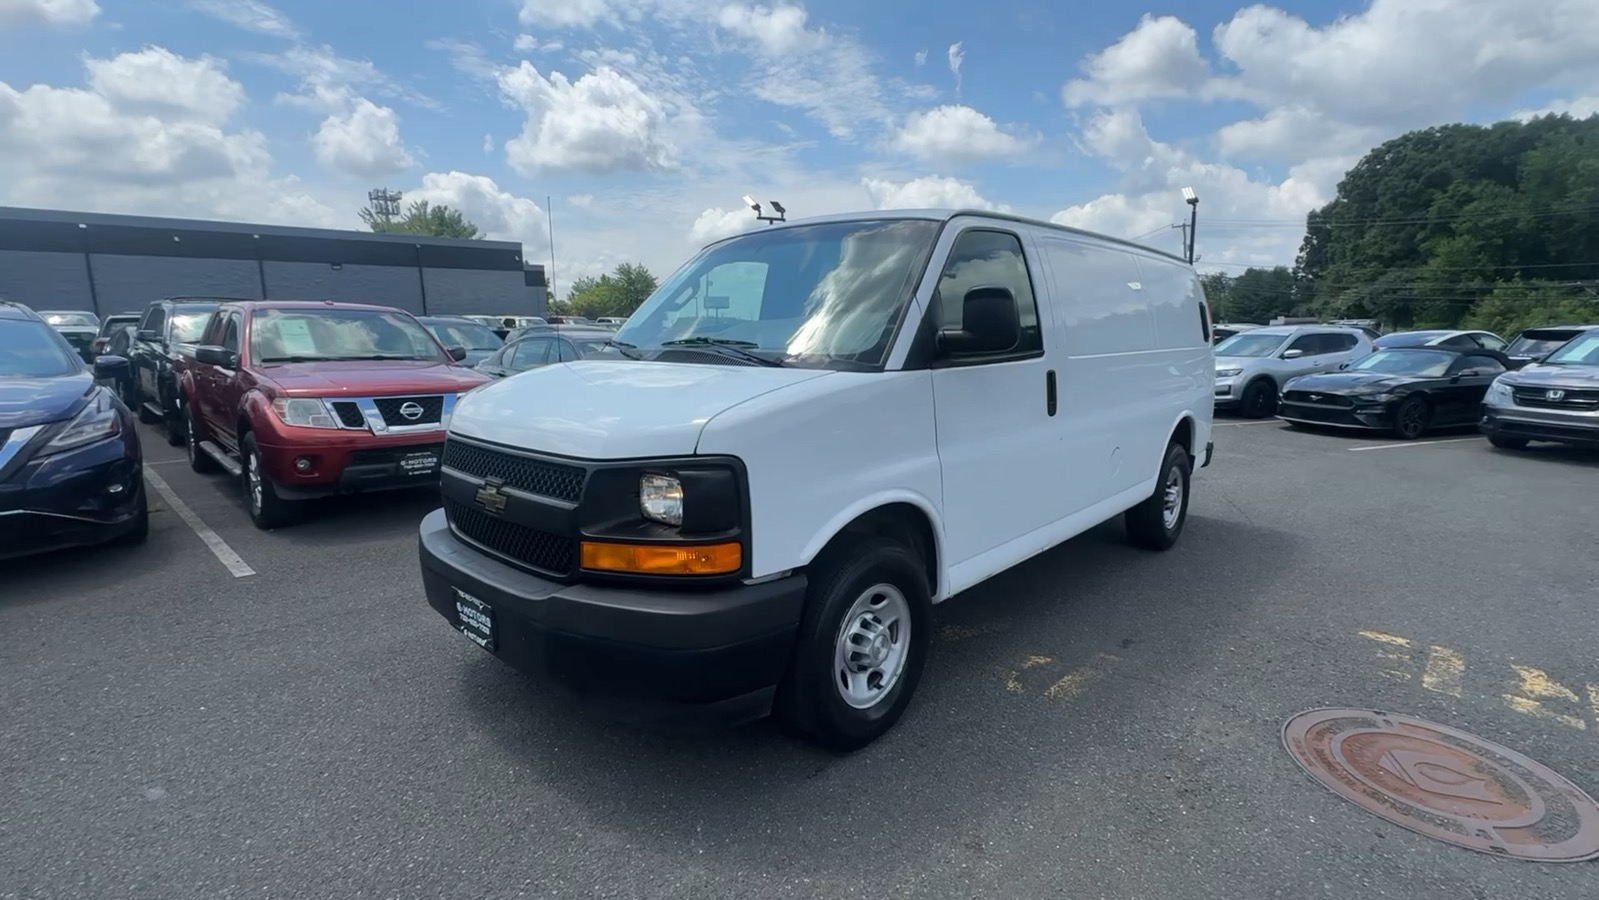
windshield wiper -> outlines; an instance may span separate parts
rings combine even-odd
[[[425,357],[412,354],[371,354],[367,355],[328,357],[332,361],[374,361],[397,360],[424,360],[433,358]]]
[[[296,355],[294,356],[268,357],[264,358],[258,361],[263,364],[280,363],[297,363],[331,361],[335,358],[324,356],[302,355]]]
[[[702,346],[725,351],[732,355],[764,365],[774,367],[782,367],[786,365],[781,359],[757,355],[748,351],[761,346],[756,342],[734,339],[705,336],[698,336],[662,342],[662,347],[683,346]]]
[[[613,340],[606,340],[602,346],[614,348],[625,357],[631,359],[642,359],[641,355],[637,352],[638,348],[635,344]]]

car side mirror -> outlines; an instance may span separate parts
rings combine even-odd
[[[162,340],[159,332],[155,330],[145,329],[141,329],[136,332],[136,339],[140,341],[158,343]]]
[[[957,329],[941,329],[936,338],[938,350],[942,356],[998,353],[1013,349],[1020,343],[1021,331],[1015,296],[1008,288],[993,286],[975,287],[964,295],[962,307],[962,327]]]
[[[1291,349],[1284,351],[1281,355],[1281,359],[1288,360],[1297,359],[1304,356],[1304,351],[1299,349]]]
[[[1347,370],[1350,366],[1350,361],[1345,361],[1340,363],[1338,367],[1341,370]]]
[[[238,363],[238,353],[216,345],[203,345],[195,348],[195,358],[199,363],[230,369],[236,368]]]
[[[98,380],[114,380],[125,376],[131,367],[130,361],[124,357],[111,355],[103,355],[96,357],[93,366],[93,375]]]
[[[458,362],[465,360],[468,354],[467,348],[461,346],[453,346],[447,349],[448,354],[453,361]]]

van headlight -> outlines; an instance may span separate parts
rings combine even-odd
[[[683,521],[683,489],[679,478],[660,474],[648,473],[641,476],[639,484],[640,512],[647,519],[670,526],[681,526]]]
[[[38,452],[40,456],[71,450],[120,434],[121,422],[113,394],[102,388],[77,416],[73,419]]]
[[[1514,405],[1512,388],[1505,380],[1503,375],[1491,383],[1484,397],[1484,403],[1505,406]]]

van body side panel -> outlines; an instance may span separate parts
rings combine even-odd
[[[1194,454],[1201,457],[1210,436],[1213,413],[1214,352],[1200,309],[1206,298],[1196,272],[1189,266],[1156,256],[1139,254],[1137,260],[1145,293],[1150,301],[1155,331],[1155,357],[1161,364],[1150,367],[1148,392],[1151,414],[1163,435],[1141,464],[1153,475],[1160,467],[1166,440],[1184,414],[1194,418]]]
[[[752,522],[752,578],[805,566],[850,519],[868,498],[920,499],[920,508],[942,511],[941,481],[935,430],[931,371],[836,373],[747,400],[713,416],[703,428],[696,453],[725,454],[742,458],[748,471]],[[942,542],[942,522],[933,520],[935,536]]]

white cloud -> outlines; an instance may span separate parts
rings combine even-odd
[[[397,173],[413,166],[416,162],[400,138],[398,115],[392,109],[378,105],[364,98],[356,98],[346,113],[330,115],[323,121],[312,141],[319,164],[344,175],[369,179],[379,178]]]
[[[1543,115],[1568,115],[1574,118],[1585,118],[1599,114],[1599,95],[1592,95],[1557,101],[1537,109],[1517,111],[1511,117],[1523,121]]]
[[[861,181],[875,209],[936,209],[941,208],[1009,211],[1010,207],[995,203],[982,196],[972,183],[948,177],[925,176],[902,182],[867,177]]]
[[[482,149],[485,154],[493,154],[496,148],[496,143],[492,134],[484,133],[482,144]]]
[[[636,19],[640,11],[638,7],[648,5],[644,0],[576,0],[523,0],[519,15],[520,21],[526,25],[541,26],[553,28],[590,28],[599,23],[616,21],[622,19]]]
[[[961,95],[962,85],[962,77],[961,70],[965,57],[961,42],[957,42],[948,46],[947,55],[948,66],[955,79],[955,93],[957,97]]]
[[[564,42],[557,40],[541,41],[531,34],[523,33],[517,35],[513,41],[513,49],[518,53],[527,54],[535,52],[553,53],[564,49]]]
[[[690,240],[696,244],[706,244],[747,231],[761,224],[755,220],[753,211],[743,207],[729,209],[713,207],[705,209],[696,219],[690,229]]]
[[[597,174],[644,170],[669,170],[677,166],[677,149],[665,134],[669,118],[664,103],[615,70],[604,66],[573,81],[557,71],[546,77],[525,60],[518,67],[503,70],[498,78],[502,93],[525,111],[528,117],[520,134],[504,143],[509,164],[525,176],[546,171],[574,170]]]
[[[299,36],[300,30],[286,14],[259,0],[190,0],[190,4],[195,10],[241,29],[269,36],[293,39]]]
[[[920,49],[914,55],[914,65],[919,68],[925,65],[929,51],[926,49]]]
[[[1006,133],[989,117],[968,106],[960,105],[944,105],[931,110],[912,113],[904,126],[895,136],[893,142],[896,149],[926,159],[957,163],[978,161],[1014,155],[1028,148],[1032,140]]]
[[[277,69],[298,77],[301,89],[299,93],[278,95],[278,101],[323,113],[348,106],[355,96],[366,94],[403,100],[412,105],[434,109],[440,105],[429,97],[406,87],[380,70],[371,61],[340,56],[331,46],[296,45],[280,53],[246,53],[240,55],[245,60]]]
[[[545,211],[534,201],[505,191],[491,178],[453,170],[448,172],[433,172],[424,174],[420,187],[403,193],[407,201],[426,201],[433,205],[444,204],[456,209],[467,219],[477,225],[492,239],[521,241],[524,247],[524,257],[535,261],[549,246],[549,235]]]
[[[593,206],[595,199],[592,194],[580,194],[567,197],[568,203],[580,209],[588,209]]]
[[[19,90],[0,81],[0,203],[115,212],[237,218],[241,220],[329,225],[339,222],[338,214],[309,194],[296,178],[273,178],[266,138],[259,132],[230,124],[244,100],[243,88],[226,76],[222,62],[210,58],[186,59],[157,46],[110,58],[85,60],[86,88],[38,84]]]
[[[1067,82],[1062,91],[1063,100],[1069,108],[1091,104],[1114,105],[1153,99],[1187,96],[1197,91],[1209,74],[1209,66],[1199,54],[1195,29],[1175,17],[1145,14],[1135,29],[1104,50],[1088,57],[1081,66],[1087,77]]]
[[[65,25],[80,25],[90,23],[102,12],[96,0],[0,0],[0,25],[48,24]]]

